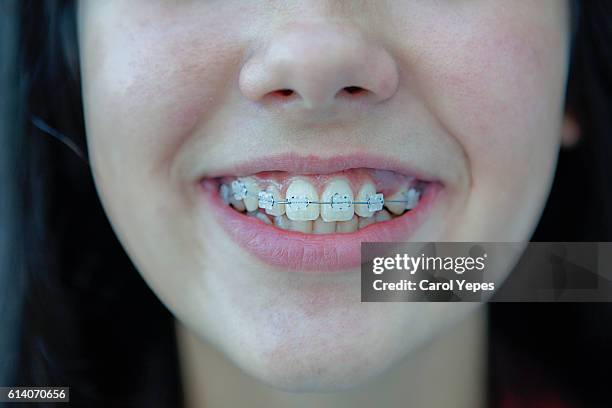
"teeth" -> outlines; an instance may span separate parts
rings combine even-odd
[[[378,222],[387,221],[392,219],[392,218],[391,214],[387,211],[386,210],[382,210],[378,212],[377,212],[375,216],[375,221]]]
[[[274,225],[281,229],[285,230],[301,232],[306,233],[311,233],[313,228],[313,221],[293,221],[289,219],[286,215],[281,215],[283,216],[278,216],[274,218]]]
[[[269,217],[262,213],[259,212],[258,211],[256,216],[266,224],[271,225],[272,223],[272,222]]]
[[[359,218],[358,229],[361,229],[366,227],[369,225],[376,223],[376,221],[375,217],[366,218],[360,217]]]
[[[271,225],[272,223],[268,217],[264,214],[258,211],[254,211],[252,212],[248,212],[247,215],[248,216],[252,217],[257,218],[262,221],[266,224]]]
[[[290,221],[290,226],[289,230],[298,232],[307,233],[311,233],[313,229],[313,221]]]
[[[357,231],[358,227],[358,221],[357,216],[353,216],[351,220],[347,221],[339,222],[336,223],[336,232],[343,233],[348,233]]]
[[[317,218],[313,223],[313,233],[316,234],[321,234],[334,233],[336,230],[336,222],[326,222],[321,219],[322,218]]]
[[[406,202],[390,202],[393,201],[400,201],[406,200],[405,194],[407,193],[407,187],[402,187],[395,193],[391,196],[385,199],[385,207],[392,213],[398,215],[402,214],[406,209]]]
[[[312,202],[318,202],[319,198],[316,190],[314,186],[308,182],[300,179],[298,179],[291,182],[286,192],[286,214],[289,219],[295,221],[310,221],[315,220],[319,217],[320,211],[320,205]]]
[[[236,200],[234,197],[234,195],[230,195],[229,198],[229,202],[237,211],[241,212],[245,211],[246,208],[244,204],[243,200]]]
[[[220,195],[225,204],[229,204],[230,202],[230,189],[226,184],[222,184],[220,188]]]
[[[371,195],[368,197],[367,202],[367,207],[369,212],[372,213],[379,211],[383,209],[384,201],[384,197],[382,193],[376,193],[378,194]]]
[[[272,185],[271,185],[267,187],[266,191],[259,191],[259,207],[265,209],[266,213],[275,216],[279,216],[285,214],[285,204],[281,202],[285,200],[285,198],[278,188]]]
[[[289,230],[291,224],[291,220],[288,219],[286,215],[281,215],[283,216],[278,216],[274,218],[274,225],[279,228],[285,230]]]
[[[270,192],[266,191],[260,191],[258,194],[258,207],[267,210],[271,210],[273,207],[275,203],[273,195]]]
[[[406,198],[407,202],[406,205],[406,209],[409,210],[413,209],[417,204],[419,200],[420,196],[420,192],[415,189],[416,188],[411,188],[406,194]]]
[[[242,200],[246,197],[247,193],[247,189],[245,184],[244,183],[241,179],[236,179],[238,180],[234,180],[231,184],[233,196],[236,201],[238,201]]]
[[[371,183],[367,182],[368,183],[364,183],[357,194],[355,201],[360,202],[367,202],[369,197],[376,194],[375,186]],[[361,217],[372,217],[374,214],[374,212],[369,211],[368,206],[361,204],[355,204],[355,214]]]
[[[351,220],[354,214],[353,195],[351,188],[348,182],[342,179],[336,179],[327,184],[321,196],[321,202],[330,203],[321,205],[321,217],[325,222],[340,221],[346,221]]]
[[[247,216],[256,218],[268,225],[273,224],[280,229],[314,234],[351,233],[377,222],[382,222],[390,220],[417,206],[422,194],[421,185],[411,187],[405,186],[400,188],[390,197],[383,197],[383,193],[377,193],[375,185],[371,182],[364,183],[354,198],[349,182],[342,177],[333,179],[326,185],[320,198],[314,185],[302,178],[294,179],[289,185],[284,196],[276,184],[269,184],[263,191],[254,177],[241,177],[229,184],[220,184],[219,193],[222,200],[240,212],[246,212]]]
[[[247,211],[254,211],[259,208],[259,204],[258,195],[260,188],[254,178],[248,177],[238,179],[244,184],[243,192],[246,187],[246,195],[243,199]]]

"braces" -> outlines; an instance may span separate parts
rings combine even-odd
[[[248,197],[257,197],[259,208],[271,210],[275,204],[286,204],[297,210],[301,210],[306,209],[310,204],[329,205],[339,211],[346,209],[342,206],[347,204],[347,208],[356,205],[368,205],[368,212],[374,212],[382,210],[385,203],[405,203],[407,207],[410,203],[412,209],[420,197],[421,192],[413,188],[402,194],[407,198],[404,200],[385,200],[383,193],[378,193],[368,196],[367,201],[355,201],[349,200],[347,195],[341,196],[338,192],[331,197],[331,201],[317,201],[309,200],[307,196],[292,197],[284,200],[275,200],[272,193],[268,191],[260,191],[256,194],[249,192],[244,182],[238,180],[234,180],[231,185],[232,193],[235,200],[242,200]]]

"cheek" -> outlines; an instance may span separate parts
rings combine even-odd
[[[242,55],[238,40],[230,34],[237,31],[227,27],[223,31],[219,25],[222,19],[206,20],[183,16],[162,17],[157,14],[128,18],[88,18],[89,29],[85,29],[82,38],[85,106],[91,111],[88,121],[90,149],[96,157],[111,160],[110,166],[121,169],[126,163],[127,155],[131,165],[143,165],[148,173],[160,174],[167,170],[177,149],[194,129],[212,113],[212,106],[218,105],[218,100],[237,74],[235,70]]]
[[[87,3],[90,8],[83,17],[80,36],[83,94],[89,151],[96,184],[107,213],[117,233],[139,270],[148,272],[151,287],[164,288],[157,293],[185,293],[184,285],[191,281],[187,272],[196,266],[183,264],[184,259],[199,265],[201,249],[194,237],[194,227],[185,216],[192,210],[190,201],[184,199],[189,193],[175,169],[177,151],[189,136],[212,114],[220,96],[234,79],[236,62],[242,55],[238,40],[229,34],[238,31],[228,27],[223,31],[218,22],[188,13],[161,16],[155,7],[141,7],[148,15],[131,12],[122,13],[110,2]],[[177,271],[175,275],[164,274],[168,270]]]
[[[557,141],[557,129],[562,109],[565,72],[565,53],[559,42],[551,49],[510,33],[494,33],[483,39],[466,44],[464,52],[449,57],[456,69],[448,72],[441,71],[436,79],[444,90],[433,98],[439,97],[440,117],[462,142],[472,163],[498,167],[500,156],[509,160],[525,160],[535,147]]]
[[[567,72],[567,47],[563,15],[553,21],[545,20],[541,22],[523,17],[502,16],[486,13],[487,18],[481,17],[469,22],[468,27],[450,24],[434,33],[438,45],[422,51],[428,63],[422,71],[417,72],[420,78],[418,91],[436,117],[437,122],[451,135],[459,141],[469,162],[473,192],[480,192],[493,200],[501,199],[500,190],[521,194],[541,190],[552,174],[558,147]]]

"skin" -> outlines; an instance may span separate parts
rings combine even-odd
[[[220,1],[83,0],[79,4],[79,29],[84,108],[92,169],[102,202],[121,242],[148,284],[190,333],[201,342],[199,352],[211,349],[259,380],[288,391],[320,391],[344,389],[364,385],[474,311],[474,304],[360,303],[358,272],[333,276],[303,275],[275,270],[244,253],[220,227],[202,202],[196,183],[199,178],[227,164],[275,152],[331,157],[335,154],[369,152],[387,155],[428,169],[444,183],[444,192],[415,236],[416,241],[526,241],[530,237],[546,201],[562,139],[564,96],[568,62],[568,6],[560,1],[495,0],[433,1],[412,0],[367,2],[226,0]],[[373,92],[356,99],[336,97],[348,76]],[[288,87],[296,90],[300,99],[292,105],[266,98],[267,92]],[[274,56],[288,55],[289,74],[279,79],[282,71],[273,67]],[[394,69],[379,73],[374,63],[383,59]]]

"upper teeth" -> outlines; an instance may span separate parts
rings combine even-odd
[[[373,184],[368,182],[361,187],[355,199],[348,181],[341,179],[335,179],[327,184],[320,198],[314,186],[306,180],[296,179],[289,184],[284,198],[279,188],[270,184],[265,190],[261,190],[256,180],[250,177],[245,177],[232,181],[231,186],[231,195],[226,185],[222,185],[220,191],[225,203],[243,202],[247,211],[254,211],[258,208],[264,209],[266,213],[275,216],[280,216],[286,213],[289,220],[296,221],[313,221],[321,217],[324,222],[340,222],[353,220],[354,213],[361,217],[371,217],[377,212],[383,210],[384,205],[392,214],[400,214],[404,211],[415,208],[420,198],[421,192],[414,187],[402,187],[386,200],[382,193],[377,193]]]
[[[384,197],[382,193],[379,193],[368,196],[366,201],[367,203],[367,208],[369,213],[374,213],[374,212],[382,210],[384,203]]]
[[[323,192],[321,198],[321,202],[329,204],[327,205],[323,204],[321,207],[321,217],[325,222],[338,221],[350,221],[354,214],[353,195],[351,188],[348,182],[341,179],[337,179],[328,183]]]
[[[356,202],[368,202],[372,197],[376,195],[376,189],[373,183],[369,182],[365,182],[361,187],[358,192],[356,196]],[[358,216],[367,218],[373,216],[375,211],[382,209],[382,204],[379,209],[377,204],[373,206],[371,205],[355,205],[355,212]],[[378,197],[384,201],[382,194]]]
[[[258,206],[258,194],[260,190],[259,186],[256,180],[250,177],[246,177],[241,179],[242,185],[239,191],[245,194],[245,197],[243,198],[245,206],[248,211],[253,211],[257,210]],[[246,190],[246,193],[243,192]]]
[[[270,184],[265,191],[260,191],[258,194],[258,202],[259,208],[265,209],[266,213],[275,216],[279,216],[285,214],[285,208],[284,197],[278,188]]]
[[[304,180],[296,179],[289,184],[286,193],[286,215],[290,220],[299,221],[310,221],[315,220],[319,217],[320,211],[320,207],[318,194],[314,186],[310,183]]]
[[[418,202],[418,201],[420,197],[420,193],[416,189],[412,188],[405,194],[406,200],[406,206],[405,208],[409,210],[414,208]]]
[[[402,213],[406,210],[406,199],[405,195],[407,191],[407,187],[402,187],[389,197],[387,199],[385,205],[390,212],[394,214],[398,215]]]
[[[247,195],[247,189],[245,183],[240,179],[236,180],[234,180],[231,184],[233,194],[235,199],[238,200],[243,200]]]

